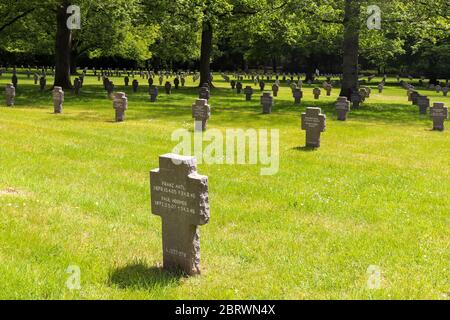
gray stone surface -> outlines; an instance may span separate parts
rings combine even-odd
[[[417,104],[419,108],[419,113],[422,114],[427,114],[428,109],[430,106],[430,100],[425,96],[419,96],[417,99]]]
[[[321,91],[320,88],[317,87],[313,89],[314,100],[315,98],[316,100],[319,99],[320,95],[321,95]]]
[[[327,84],[327,86],[325,88],[327,96],[331,96],[332,88],[331,84]]]
[[[418,99],[420,95],[417,91],[412,91],[410,95],[411,101],[413,105],[418,105]]]
[[[207,224],[210,219],[209,197],[208,190],[208,177],[197,174],[196,158],[171,154],[166,154],[159,157],[159,168],[150,172],[151,203],[152,213],[161,217],[162,223],[163,267],[167,270],[180,270],[189,276],[201,274],[200,257],[200,239],[199,226]]]
[[[205,131],[207,128],[207,122],[211,115],[211,108],[209,104],[208,106],[208,100],[204,99],[197,99],[195,103],[192,106],[192,116],[195,120],[194,130],[198,132],[201,131]]]
[[[55,86],[52,92],[52,95],[54,107],[54,112],[55,114],[59,114],[62,113],[64,100],[64,92],[61,87]]]
[[[158,93],[158,88],[155,86],[151,85],[149,88],[150,102],[155,102],[157,101]]]
[[[125,93],[121,92],[119,92],[114,94],[113,107],[115,110],[115,121],[117,122],[121,122],[125,120],[125,112],[128,108],[128,100]]]
[[[352,104],[352,108],[355,109],[359,109],[360,105],[362,101],[362,99],[360,94],[356,92],[351,94],[351,99],[350,99]]]
[[[253,93],[254,92],[252,87],[250,86],[246,86],[246,89],[245,87],[244,92],[246,96],[246,101],[251,101]]]
[[[243,87],[243,85],[241,81],[238,81],[236,84],[236,90],[237,94],[241,94]]]
[[[170,82],[168,80],[165,84],[165,90],[166,94],[170,95],[172,91],[170,90],[172,90],[172,86]]]
[[[274,98],[272,97],[270,92],[264,92],[260,99],[263,109],[262,113],[265,114],[269,114],[272,112],[272,108],[274,105]]]
[[[293,90],[293,95],[295,102],[295,104],[301,104],[301,100],[303,97],[303,93],[300,88],[297,88]]]
[[[337,119],[340,121],[346,121],[347,119],[347,114],[350,110],[351,102],[347,100],[347,97],[339,97],[335,105],[337,114]]]
[[[306,130],[306,146],[316,148],[320,147],[320,139],[321,133],[326,130],[326,116],[321,113],[321,108],[307,108],[305,113],[302,113],[301,124],[302,130]]]
[[[264,81],[260,81],[259,83],[260,89],[260,91],[264,91],[265,86],[265,82]]]
[[[378,89],[379,93],[382,93],[384,89],[384,85],[385,84],[381,83],[378,85]]]
[[[208,87],[206,86],[202,86],[199,90],[199,99],[204,99],[208,101],[209,101],[210,97],[210,92]]]
[[[5,88],[6,98],[6,105],[9,107],[13,107],[15,103],[15,101],[16,91],[14,86],[11,82],[10,84],[7,84]]]
[[[42,76],[39,80],[40,91],[43,92],[45,90],[47,81],[45,77]]]
[[[433,120],[433,130],[444,131],[444,123],[448,118],[448,108],[441,102],[437,102],[432,105],[434,106],[430,108],[430,114]]]
[[[132,81],[132,89],[134,93],[137,93],[139,85],[138,79],[137,81],[136,79]]]
[[[278,86],[275,82],[272,86],[272,88],[273,96],[276,97],[278,96],[279,88],[279,84]]]

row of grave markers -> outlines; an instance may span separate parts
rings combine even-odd
[[[448,109],[443,102],[435,102],[431,108],[430,103],[430,99],[426,96],[420,95],[411,84],[403,83],[403,87],[407,90],[408,101],[412,102],[412,104],[418,106],[420,114],[427,114],[429,108],[430,112],[430,115],[433,121],[433,130],[442,131],[444,130],[444,123],[448,118]]]
[[[448,111],[443,102],[437,102],[431,109],[429,100],[426,96],[422,96],[410,85],[404,84],[405,89],[407,89],[408,99],[415,105],[419,106],[419,110],[421,114],[426,114],[429,107],[433,123],[433,130],[444,130],[444,122],[448,117]],[[206,130],[208,120],[211,114],[211,108],[208,103],[210,96],[209,84],[204,84],[199,90],[199,99],[192,105],[192,114],[196,124],[195,130]],[[370,97],[371,89],[367,87],[360,89],[359,93],[353,93],[349,102],[346,97],[339,97],[336,104],[337,119],[343,121],[347,120],[347,115],[353,105],[352,109],[358,109],[361,102]],[[103,84],[108,93],[108,97],[113,100],[113,107],[116,113],[115,121],[120,122],[125,120],[125,112],[128,108],[128,99],[123,92],[114,93],[114,85],[106,77]],[[64,92],[61,87],[54,87],[52,94],[55,113],[62,113],[64,98]],[[262,114],[270,114],[274,105],[274,97],[268,92],[264,92],[260,99],[262,107]],[[14,84],[8,84],[5,89],[6,91],[6,105],[10,107],[14,106],[15,94],[16,96]],[[154,85],[150,89],[151,102],[155,102],[158,94],[158,90]],[[302,96],[302,92],[298,88],[294,88],[294,97],[296,103],[300,103]],[[81,81],[76,81],[75,93],[81,85]],[[166,93],[170,93],[170,89]]]

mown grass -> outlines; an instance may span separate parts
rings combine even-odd
[[[244,102],[244,95],[234,94],[224,82],[217,81],[210,103],[213,107],[209,128],[224,130],[228,128],[272,128],[280,130],[280,170],[276,176],[260,176],[261,165],[199,165],[199,172],[209,177],[211,222],[200,229],[203,276],[190,278],[164,272],[161,268],[161,218],[151,215],[148,171],[158,166],[158,155],[170,152],[177,143],[171,141],[172,131],[181,128],[192,129],[191,106],[198,93],[191,82],[168,97],[160,90],[159,103],[149,103],[145,80],[140,79],[140,92],[134,95],[128,87],[129,107],[125,123],[114,123],[114,110],[103,89],[94,77],[88,77],[79,98],[67,92],[63,115],[53,115],[50,91],[42,92],[21,74],[15,108],[0,107],[0,299],[362,299],[449,299],[450,131],[433,132],[430,117],[419,115],[418,109],[407,102],[406,93],[391,79],[383,94],[377,94],[377,79],[372,82],[373,94],[360,110],[352,111],[347,122],[337,122],[333,105],[339,91],[314,101],[311,87],[305,86],[305,98],[301,106],[294,106],[289,88],[283,86],[272,115],[262,115],[257,89],[252,102]],[[304,148],[305,133],[300,130],[300,115],[307,106],[320,106],[327,115],[327,130],[322,136],[322,148],[313,151]],[[66,287],[67,267],[75,264],[81,268],[81,290],[71,291]],[[378,266],[382,273],[381,289],[369,290],[367,269],[371,265]],[[427,90],[419,90],[433,101],[443,101],[450,106],[450,99]],[[1,87],[10,80],[10,73],[0,77]],[[123,90],[122,79],[113,78],[117,88]]]

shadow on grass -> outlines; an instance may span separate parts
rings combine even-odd
[[[292,150],[304,152],[313,152],[318,150],[319,149],[315,147],[305,146],[298,146],[300,147],[296,147],[292,148]]]
[[[180,281],[184,276],[182,272],[168,271],[158,267],[150,267],[141,262],[137,262],[128,265],[124,267],[118,268],[111,271],[109,277],[109,285],[115,285],[122,289],[132,288],[135,289],[151,289],[156,287],[179,286]]]

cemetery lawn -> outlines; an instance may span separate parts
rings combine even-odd
[[[347,122],[337,122],[334,106],[339,91],[334,88],[332,97],[326,97],[323,89],[320,101],[313,101],[311,87],[304,87],[305,97],[301,106],[294,106],[290,90],[285,85],[281,88],[272,115],[262,115],[257,87],[252,102],[245,102],[245,96],[234,94],[226,83],[217,81],[211,97],[212,116],[207,126],[224,131],[228,128],[280,129],[280,170],[276,176],[260,176],[260,165],[199,165],[199,173],[209,176],[211,222],[201,228],[202,276],[187,278],[162,271],[161,220],[150,212],[149,170],[159,167],[158,156],[170,152],[177,143],[171,141],[171,132],[182,127],[192,129],[191,106],[198,93],[191,82],[168,98],[160,88],[159,102],[152,104],[148,101],[146,81],[139,78],[140,92],[134,95],[128,87],[129,106],[124,123],[114,123],[112,103],[96,78],[88,76],[79,98],[67,92],[63,115],[54,115],[50,92],[41,93],[24,75],[20,75],[15,108],[4,108],[4,88],[12,74],[4,74],[0,79],[2,94],[0,112],[0,299],[449,299],[450,209],[450,121],[445,132],[431,131],[432,121],[407,101],[406,92],[390,80],[382,95],[375,89],[380,79],[372,81],[372,96],[361,109],[350,113]],[[300,130],[300,115],[307,106],[320,106],[327,117],[327,131],[322,134],[322,147],[318,150],[305,149],[305,132]],[[79,266],[81,271],[81,290],[71,291],[66,286],[69,265]],[[372,290],[367,287],[369,265],[381,269],[381,289]],[[420,93],[428,95],[432,102],[441,101],[450,107],[450,99],[433,92],[419,89]],[[112,78],[119,90],[124,90],[122,79]]]

